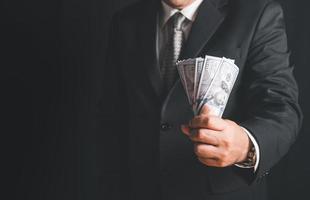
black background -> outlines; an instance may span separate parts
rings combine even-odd
[[[0,73],[0,112],[2,117],[0,126],[1,140],[1,166],[3,167],[1,179],[6,185],[4,195],[7,199],[58,200],[100,199],[100,193],[96,193],[96,189],[100,188],[100,169],[96,168],[96,162],[104,162],[100,160],[95,161],[97,155],[100,159],[102,138],[94,133],[94,123],[96,94],[100,91],[100,80],[104,63],[107,38],[107,28],[112,15],[116,10],[135,0],[32,0],[27,1],[17,0],[6,0],[1,2],[1,14]],[[269,193],[270,199],[308,199],[310,186],[310,165],[308,148],[310,144],[310,119],[310,87],[309,75],[310,71],[310,25],[308,21],[310,17],[310,4],[308,0],[280,0],[285,10],[290,49],[292,49],[292,60],[296,64],[295,73],[300,89],[300,102],[305,116],[303,128],[297,141],[288,155],[273,169],[269,178]]]

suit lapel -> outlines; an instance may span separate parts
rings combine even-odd
[[[138,36],[137,40],[138,48],[138,55],[140,55],[140,61],[142,64],[142,70],[146,70],[148,80],[149,80],[154,91],[159,98],[161,98],[161,92],[163,86],[159,67],[157,61],[156,45],[157,23],[157,18],[159,9],[159,5],[160,1],[159,0],[155,0],[147,3],[144,10],[142,12],[138,26]]]
[[[223,21],[225,17],[225,13],[221,12],[219,9],[225,5],[229,0],[204,0],[199,8],[197,16],[195,22],[194,22],[188,39],[181,54],[180,59],[193,58],[197,56],[202,49],[212,37]]]

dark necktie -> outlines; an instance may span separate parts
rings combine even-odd
[[[163,58],[161,62],[160,68],[162,76],[164,83],[164,87],[167,93],[168,90],[169,91],[177,79],[178,75],[177,74],[176,63],[179,57],[182,47],[184,40],[184,34],[182,30],[182,26],[185,20],[186,19],[184,15],[179,12],[178,12],[172,16],[168,21],[166,24],[168,30],[168,34],[167,43],[165,46],[164,51]]]

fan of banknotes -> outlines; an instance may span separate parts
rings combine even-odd
[[[208,105],[214,115],[221,117],[225,109],[228,99],[233,87],[239,72],[239,68],[234,64],[234,60],[205,55],[205,58],[198,58],[183,60],[177,62],[177,67],[180,77],[181,81],[186,92],[187,97],[189,102],[193,109],[195,115],[198,115],[204,105]]]

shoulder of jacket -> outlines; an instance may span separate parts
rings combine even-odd
[[[241,11],[246,13],[251,16],[260,16],[267,8],[273,10],[271,9],[276,9],[281,8],[281,4],[278,2],[274,0],[230,0],[230,4],[238,4],[237,7],[240,8]]]
[[[280,5],[277,1],[273,0],[230,0],[230,3],[233,4],[238,2],[240,5],[244,5],[246,7],[250,9],[252,8],[253,9],[259,10],[263,9],[269,5]]]

